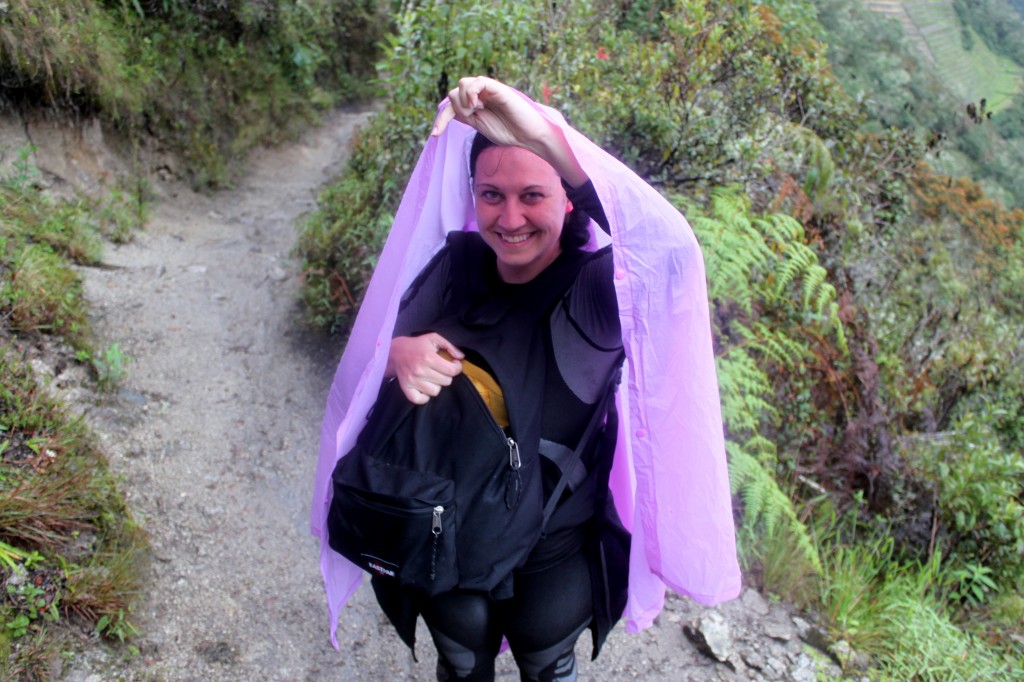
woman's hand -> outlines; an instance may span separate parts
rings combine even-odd
[[[471,126],[499,145],[511,145],[529,148],[541,137],[549,132],[549,123],[530,103],[508,86],[498,81],[484,77],[460,78],[458,85],[448,93],[450,106],[438,114],[432,131],[432,135],[440,135],[452,118]]]
[[[450,385],[454,377],[463,371],[460,360],[465,356],[458,348],[437,333],[429,333],[420,336],[412,337],[397,337],[392,340],[385,375],[395,377],[408,401],[420,405],[425,404],[430,398],[438,395],[443,387]],[[443,350],[453,359],[449,360],[441,355]]]
[[[587,181],[587,177],[569,146],[561,129],[547,120],[530,102],[510,87],[498,81],[481,76],[460,79],[458,86],[449,92],[450,105],[441,111],[435,120],[431,135],[439,136],[453,119],[470,126],[498,145],[522,147],[536,154],[548,162],[570,186],[578,187]]]

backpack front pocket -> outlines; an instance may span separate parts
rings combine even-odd
[[[367,571],[432,595],[450,590],[459,584],[455,553],[456,525],[454,482],[423,472],[407,470],[377,462],[369,458],[353,459],[344,467],[347,457],[339,463],[334,476],[334,497],[327,517],[330,547]]]

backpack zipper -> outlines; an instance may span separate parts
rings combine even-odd
[[[441,516],[444,511],[444,506],[438,505],[432,509],[432,527],[431,532],[433,536],[429,580],[432,581],[436,578],[436,560],[439,540],[442,532],[442,525]]]
[[[521,493],[521,479],[519,471],[522,464],[517,442],[507,434],[498,424],[490,410],[477,390],[470,382],[469,388],[475,397],[476,403],[484,414],[487,421],[507,446],[509,451],[509,466],[506,472],[505,491],[505,500],[506,508],[510,510],[517,506]],[[463,380],[470,381],[467,376],[460,374]]]

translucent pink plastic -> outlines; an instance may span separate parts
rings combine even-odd
[[[611,225],[615,270],[615,285],[627,358],[618,399],[621,430],[610,484],[621,519],[633,533],[629,598],[624,618],[631,633],[649,627],[663,607],[665,586],[708,605],[736,597],[740,589],[719,396],[713,354],[703,257],[686,219],[664,198],[629,169],[566,124],[558,112],[534,103],[546,118],[562,127],[579,161],[592,179]],[[325,527],[332,471],[339,457],[350,450],[375,398],[382,379],[400,298],[415,276],[443,244],[447,231],[475,229],[468,165],[468,149],[473,129],[453,121],[439,138],[429,138],[408,185],[339,366],[326,404],[311,515],[312,533],[321,538],[321,564],[327,595],[332,643],[337,646],[335,631],[342,606],[359,586],[363,572],[328,547]],[[608,237],[592,224],[592,246],[608,243]]]

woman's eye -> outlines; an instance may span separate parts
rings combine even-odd
[[[488,203],[494,203],[500,200],[500,195],[498,192],[489,190],[484,190],[479,193],[479,197],[484,201]]]
[[[534,204],[540,201],[544,198],[544,194],[537,192],[532,192],[524,195],[522,199],[524,203]]]

